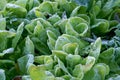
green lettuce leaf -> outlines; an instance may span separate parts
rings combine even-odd
[[[6,5],[6,11],[11,12],[9,13],[13,13],[10,15],[16,15],[18,17],[25,17],[27,13],[27,10],[24,8],[18,5],[13,4],[9,3],[7,4]]]
[[[16,34],[12,42],[12,47],[14,47],[15,48],[20,38],[23,31],[24,23],[25,22],[21,23],[18,27]]]
[[[5,71],[1,69],[0,70],[0,80],[6,80]]]
[[[0,18],[0,30],[5,30],[6,28],[6,19],[4,18]]]
[[[24,50],[24,54],[34,54],[34,45],[32,41],[30,39],[28,35],[26,38],[26,40]]]
[[[23,75],[27,74],[28,66],[29,68],[30,64],[32,64],[34,61],[34,56],[32,54],[28,54],[22,57],[17,60],[18,64],[21,74],[25,74]]]

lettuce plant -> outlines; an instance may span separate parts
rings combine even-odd
[[[0,80],[120,80],[120,22],[120,17],[119,12],[120,14],[120,0],[0,0]]]

